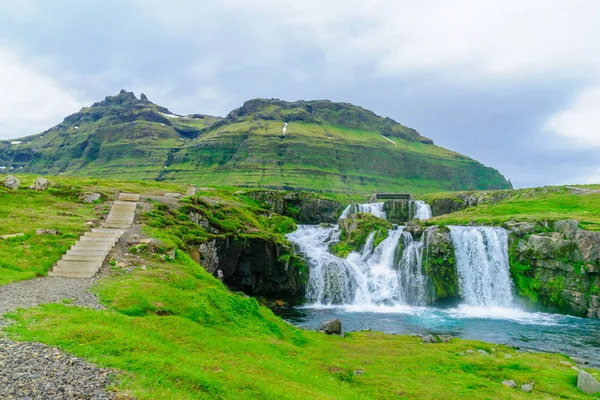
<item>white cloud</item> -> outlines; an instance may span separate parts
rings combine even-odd
[[[83,104],[78,101],[68,92],[59,86],[49,77],[43,75],[31,68],[20,60],[13,54],[0,49],[0,103],[0,138],[13,138],[24,135],[37,133],[59,122],[67,115],[79,110]]]
[[[592,74],[600,68],[600,53],[598,49],[600,2],[593,0],[556,1],[536,0],[457,0],[450,2],[442,0],[405,1],[391,0],[347,0],[335,1],[307,0],[300,2],[293,0],[225,0],[220,4],[232,11],[249,13],[248,19],[280,33],[279,38],[298,36],[300,29],[305,37],[324,50],[330,61],[342,65],[373,63],[382,73],[395,75],[418,72],[424,69],[464,68],[485,75],[525,75],[561,71],[568,67]]]
[[[570,106],[566,109],[553,116],[546,124],[546,128],[559,134],[565,138],[572,140],[573,145],[582,146],[595,146],[600,147],[600,86],[586,90],[580,94]]]

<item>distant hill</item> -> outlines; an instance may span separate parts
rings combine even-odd
[[[421,136],[417,131],[357,106],[324,100],[290,102],[262,99],[249,100],[223,118],[199,114],[181,116],[151,102],[142,94],[140,100],[132,93],[123,91],[65,118],[63,122],[40,134],[0,143],[0,172],[15,170],[34,173],[165,180],[208,185],[291,188],[344,192],[398,191],[427,192],[448,190],[499,189],[511,188],[511,184],[496,170],[467,157],[435,145],[431,139]]]

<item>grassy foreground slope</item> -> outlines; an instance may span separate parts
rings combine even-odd
[[[510,188],[510,183],[497,171],[467,157],[435,145],[431,140],[389,118],[384,118],[354,105],[327,101],[289,102],[259,99],[250,100],[224,118],[195,114],[181,117],[151,102],[144,96],[139,100],[131,93],[123,91],[116,96],[111,96],[66,118],[62,123],[40,134],[11,141],[0,141],[0,167],[26,172],[59,175],[109,177],[119,176],[126,179],[157,179],[202,185],[291,188],[344,193],[372,193],[376,191],[396,191],[421,193],[448,190],[500,189]],[[285,123],[288,127],[284,136],[281,131]]]
[[[463,398],[483,399],[494,398],[589,398],[576,390],[576,372],[561,363],[568,359],[562,356],[521,352],[499,345],[453,339],[450,343],[422,344],[420,338],[369,332],[351,333],[342,338],[294,328],[252,298],[233,293],[179,249],[174,258],[163,260],[158,254],[142,253],[139,265],[132,269],[112,268],[110,276],[99,281],[94,289],[107,309],[98,311],[56,304],[20,311],[12,316],[16,323],[7,328],[13,339],[45,342],[104,366],[118,369],[116,387],[122,399],[134,396],[139,399],[361,399],[384,398],[412,399]],[[22,190],[2,199],[5,209],[15,210],[23,200],[34,195],[39,204],[58,196],[83,217],[94,212],[87,204],[79,211],[78,201],[65,195],[87,189],[115,187],[155,194],[178,189],[161,183],[116,182],[81,179],[69,186],[66,178],[57,178],[55,191],[32,193]],[[159,237],[167,248],[181,241],[181,230],[173,226],[166,229],[155,228],[163,223],[162,214],[152,211],[143,216],[146,234]],[[37,221],[32,226],[44,223],[50,228],[67,222],[49,212],[36,214]],[[519,384],[535,381],[535,392],[526,394],[501,384],[505,379],[513,379]],[[11,213],[13,226],[23,228],[31,225],[26,214]],[[216,192],[212,196],[231,202],[227,191]],[[82,228],[84,217],[73,221],[75,231]],[[232,209],[232,215],[240,215],[248,211]],[[34,268],[38,260],[33,257],[27,265]],[[480,355],[476,350],[485,350],[490,356]],[[181,220],[183,230],[190,222]]]

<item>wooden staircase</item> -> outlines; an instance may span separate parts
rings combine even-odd
[[[140,194],[120,193],[118,199],[113,204],[105,222],[98,228],[93,228],[90,232],[86,232],[66,253],[55,265],[47,276],[82,278],[92,278],[101,267],[107,255],[127,229],[131,227],[135,216],[135,211],[140,198]]]

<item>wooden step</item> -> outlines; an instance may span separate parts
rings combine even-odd
[[[123,201],[130,201],[137,202],[140,200],[140,196],[139,194],[129,193],[120,193],[118,199],[118,200]]]
[[[107,237],[114,238],[118,238],[123,235],[121,234],[124,232],[118,231],[106,231],[96,232],[92,231],[90,232],[86,232],[83,237],[95,237],[102,238]]]
[[[91,232],[89,233],[112,233],[119,234],[120,236],[124,234],[124,230],[108,228],[104,228],[98,227],[100,228],[92,228]]]
[[[109,241],[105,240],[103,241],[79,241],[74,244],[71,248],[79,246],[82,248],[100,248],[100,249],[113,247],[115,243],[113,239]]]
[[[65,269],[84,268],[82,269],[91,268],[99,268],[102,264],[102,262],[96,261],[91,261],[69,260],[61,260],[56,263],[54,270],[61,269]]]
[[[66,254],[62,256],[61,260],[68,261],[83,261],[96,262],[94,261],[103,262],[105,258],[105,256],[103,255],[80,255]]]
[[[115,223],[110,222],[112,223],[105,222],[107,223],[102,224],[102,227],[108,228],[121,229],[127,229],[131,227],[131,224]]]
[[[122,201],[118,200],[113,202],[113,207],[118,206],[123,206],[130,207],[134,209],[137,207],[137,203],[135,203],[128,201]]]
[[[58,272],[50,271],[47,276],[54,277],[65,277],[72,278],[89,279],[93,278],[97,271],[83,271],[79,270],[81,271],[56,271]]]
[[[67,250],[66,255],[100,255],[104,257],[108,254],[109,250],[100,250],[80,249],[71,249]]]
[[[78,240],[81,242],[96,242],[103,243],[105,242],[116,243],[118,242],[118,238],[112,237],[97,237],[87,236],[83,236]]]

